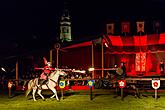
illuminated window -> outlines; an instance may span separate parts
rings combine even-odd
[[[62,30],[63,33],[69,33],[69,31],[67,27],[63,27]]]

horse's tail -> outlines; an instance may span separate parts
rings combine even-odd
[[[25,97],[27,97],[29,93],[30,93],[34,86],[36,86],[36,84],[35,84],[37,81],[36,82],[37,78],[34,79],[30,80],[28,83],[28,87],[25,94]]]

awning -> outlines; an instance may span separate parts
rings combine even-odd
[[[154,34],[150,35],[138,36],[115,36],[109,35],[108,37],[110,40],[110,44],[111,42],[112,46],[145,46],[154,45],[165,44],[165,33],[161,33],[163,34]]]
[[[125,49],[126,53],[128,51],[135,51],[133,52],[139,51],[139,46],[142,50],[143,51],[147,51],[149,50],[154,51],[156,50],[165,51],[164,49],[165,43],[165,33],[160,33],[162,34],[155,34],[139,36],[114,36],[110,35],[105,38],[104,36],[102,42],[108,42],[108,44],[110,44],[111,51],[124,51]],[[70,45],[66,47],[61,48],[63,49],[70,49],[84,47],[92,45],[92,42],[97,40],[99,38],[83,42]]]

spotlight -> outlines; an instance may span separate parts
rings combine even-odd
[[[2,67],[1,66],[1,70],[5,72],[7,71]]]

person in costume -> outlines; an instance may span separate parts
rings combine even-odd
[[[52,70],[51,66],[52,68],[51,62],[47,62],[46,58],[44,56],[43,60],[44,58],[44,63],[45,65],[43,69],[43,71],[40,76],[39,81],[39,86],[40,84],[39,88],[40,90],[43,84],[47,84],[48,80],[48,76],[49,76]]]
[[[121,67],[120,67],[123,71],[122,77],[125,79],[126,75],[126,67],[124,62],[121,62]]]

